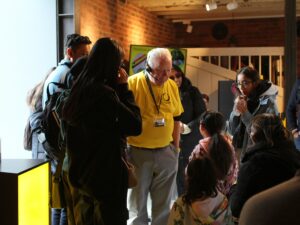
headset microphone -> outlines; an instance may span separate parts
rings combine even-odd
[[[159,80],[159,79],[153,76],[152,73],[153,70],[148,63],[147,61],[146,64],[146,70],[151,77],[157,81]]]
[[[159,79],[153,76],[151,72],[149,72],[150,76],[157,81],[159,80]]]
[[[152,72],[152,69],[149,65],[147,61],[146,64],[146,70],[148,73]]]

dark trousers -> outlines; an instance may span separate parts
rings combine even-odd
[[[180,152],[178,160],[178,170],[176,180],[177,188],[177,192],[178,196],[181,196],[185,191],[185,169],[188,164],[188,157],[182,154],[182,152]]]

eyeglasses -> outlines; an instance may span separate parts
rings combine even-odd
[[[161,74],[169,74],[171,71],[171,69],[164,69],[162,70],[158,69],[154,69],[152,70],[156,72],[154,73]]]
[[[173,75],[169,77],[170,79],[175,80],[176,77],[177,79],[182,77],[183,76],[179,73],[178,73],[176,74],[173,76]]]
[[[236,82],[237,87],[241,88],[239,87],[245,87],[245,88],[251,83],[253,83],[253,81],[249,81],[245,80],[241,82]]]

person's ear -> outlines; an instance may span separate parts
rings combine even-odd
[[[67,48],[66,52],[69,59],[71,59],[71,62],[74,56],[73,50],[71,48]]]

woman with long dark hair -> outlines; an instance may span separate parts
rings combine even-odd
[[[237,218],[240,216],[241,209],[246,201],[252,196],[260,192],[287,180],[293,177],[300,166],[299,154],[294,145],[291,135],[283,125],[279,117],[272,114],[261,114],[254,117],[249,128],[249,134],[250,134],[248,147],[244,156],[242,162],[239,172],[236,186],[230,200],[232,215]]]
[[[74,207],[76,224],[86,224],[125,225],[128,215],[126,204],[128,177],[126,166],[122,161],[122,157],[125,157],[124,146],[124,137],[131,135],[138,135],[141,131],[141,118],[139,109],[135,104],[132,92],[128,90],[127,83],[127,75],[124,69],[121,69],[122,51],[119,45],[113,40],[109,38],[101,38],[96,42],[91,51],[82,72],[74,83],[69,96],[65,102],[62,113],[63,119],[67,124],[66,132],[67,152],[69,160],[69,178],[71,183],[74,187],[79,189],[80,196],[77,196],[77,203]]]

